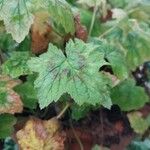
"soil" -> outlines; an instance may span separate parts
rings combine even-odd
[[[131,140],[134,136],[134,134],[131,128],[125,113],[122,113],[117,106],[113,106],[111,110],[107,110],[103,108],[94,112],[91,112],[88,116],[88,117],[78,122],[74,122],[73,125],[75,132],[78,137],[83,145],[84,149],[87,150],[91,150],[92,146],[96,144],[103,146],[111,147],[109,148],[112,150],[122,150],[129,144]],[[77,139],[73,132],[71,128],[66,131],[68,136],[69,146],[71,150],[76,150],[80,149],[79,142],[77,142]]]

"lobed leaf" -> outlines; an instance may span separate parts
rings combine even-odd
[[[105,58],[110,64],[115,75],[120,79],[126,79],[128,76],[128,70],[127,68],[124,54],[119,49],[114,46],[110,45],[110,44],[103,40],[99,40],[98,38],[95,38],[91,39],[92,42],[98,46],[98,48],[97,48],[99,51],[104,53]]]
[[[43,121],[36,118],[30,118],[26,123],[23,129],[19,130],[16,134],[16,137],[19,145],[21,149],[32,149],[39,150],[40,147],[40,150],[50,150],[55,149],[60,150],[64,150],[65,146],[64,142],[65,142],[66,137],[64,132],[60,130],[60,123],[54,118],[51,119],[46,121]]]
[[[143,107],[147,101],[148,103],[149,101],[149,99],[143,88],[135,85],[135,81],[130,79],[126,79],[128,80],[125,80],[119,84],[111,90],[111,96],[113,104],[117,104],[121,109],[121,110],[126,111],[136,110]]]
[[[35,82],[35,88],[37,88],[40,106],[42,109],[54,101],[58,101],[62,94],[66,93],[70,94],[77,104],[81,105],[85,103],[94,105],[99,103],[106,107],[110,108],[111,102],[109,95],[106,78],[104,78],[102,74],[98,73],[100,67],[107,64],[104,59],[104,54],[98,51],[97,52],[97,47],[92,44],[87,44],[80,40],[76,39],[74,43],[71,39],[67,44],[66,49],[66,56],[56,47],[50,43],[47,53],[40,55],[40,57],[35,57],[28,61],[28,64],[31,70],[39,73],[39,75]]]

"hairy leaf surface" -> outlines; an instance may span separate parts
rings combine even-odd
[[[103,40],[99,40],[98,38],[93,38],[92,41],[94,44],[98,45],[98,50],[104,53],[105,58],[110,64],[114,73],[118,78],[123,79],[127,78],[128,76],[128,70],[126,65],[125,58],[124,54],[117,48],[113,46],[110,45],[110,44]]]
[[[104,59],[104,54],[97,51],[97,47],[92,44],[87,44],[81,41],[76,39],[74,43],[71,39],[66,47],[66,56],[56,47],[50,43],[49,48],[47,53],[43,54],[39,57],[35,57],[31,59],[28,63],[31,70],[40,74],[35,82],[35,88],[37,88],[39,101],[41,108],[43,108],[49,104],[54,101],[56,102],[61,96],[61,95],[65,93],[69,93],[76,103],[80,105],[87,103],[94,105],[97,103],[100,103],[106,107],[110,108],[111,104],[111,99],[110,101],[109,93],[107,87],[107,83],[103,75],[98,72],[100,67],[107,64]]]

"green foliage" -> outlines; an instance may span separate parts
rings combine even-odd
[[[28,35],[30,27],[33,22],[34,17],[33,16],[28,10],[28,5],[30,5],[30,1],[19,0],[0,0],[0,19],[4,21],[5,26],[8,33],[11,33],[12,37],[19,43],[24,40],[24,38]]]
[[[92,44],[87,44],[81,41],[76,39],[74,43],[71,39],[66,47],[66,56],[56,47],[50,43],[47,53],[43,54],[39,57],[35,57],[31,59],[28,63],[31,70],[40,74],[35,82],[35,87],[38,91],[38,96],[41,109],[49,105],[53,101],[57,102],[61,95],[65,93],[69,93],[76,103],[80,105],[86,103],[94,105],[99,103],[106,107],[110,108],[111,104],[111,101],[109,97],[109,94],[106,83],[107,84],[102,75],[102,74],[98,73],[99,68],[106,64],[107,64],[104,59],[104,53],[97,51],[97,47]]]
[[[71,106],[71,115],[72,119],[74,119],[78,121],[79,120],[85,117],[86,117],[87,114],[93,109],[93,110],[99,107],[100,106],[94,106],[94,107],[90,105],[85,104],[81,106],[80,106],[76,104],[75,104]]]
[[[143,29],[143,24],[137,24],[139,23],[133,20],[128,21],[130,22],[126,21],[122,22],[122,24],[110,34],[109,35],[108,39],[113,43],[122,49],[123,50],[126,56],[126,59],[128,67],[130,70],[134,70],[136,67],[140,65],[144,62],[149,60],[150,58],[149,47],[150,49],[149,43],[150,35],[149,31],[146,30],[148,29]],[[148,25],[144,24],[144,28],[145,27]]]
[[[0,0],[0,94],[0,138],[4,138],[14,133],[13,126],[15,125],[20,128],[29,117],[31,113],[35,117],[45,120],[59,112],[63,113],[69,107],[68,115],[61,115],[66,117],[64,121],[72,119],[76,121],[88,116],[89,113],[102,107],[110,109],[113,104],[118,105],[128,118],[131,126],[135,132],[141,136],[146,132],[150,125],[150,115],[146,116],[139,112],[134,112],[140,109],[146,104],[149,103],[149,99],[143,87],[137,86],[132,74],[137,67],[150,60],[150,0],[136,0],[132,1],[128,0]],[[133,141],[128,148],[135,149],[148,149],[149,140],[144,141]],[[143,71],[145,81],[143,85],[147,88],[149,94],[149,69]],[[117,122],[114,127],[119,131],[126,129]],[[41,126],[41,122],[37,121],[40,128],[40,135],[46,135]],[[33,56],[35,47],[40,51],[40,55]],[[5,142],[5,149],[11,149],[7,140]],[[93,149],[101,149],[101,146],[96,145]],[[20,136],[21,143],[25,143],[24,139]],[[54,122],[53,130],[57,126]],[[139,80],[143,82],[142,76]],[[7,114],[12,114],[17,117],[12,116]],[[60,108],[64,108],[61,112]],[[31,124],[29,122],[29,130]],[[61,144],[64,139],[58,144]],[[53,141],[48,142],[53,143]]]
[[[127,5],[127,1],[129,0],[109,0],[109,3],[114,7],[118,7],[122,8],[126,6]]]
[[[0,138],[5,138],[12,134],[13,132],[13,126],[16,122],[16,118],[14,116],[7,114],[2,114],[4,115],[0,115]]]
[[[0,30],[0,47],[3,52],[8,53],[10,54],[6,54],[6,56],[9,55],[11,55],[12,52],[16,50],[17,51],[28,51],[32,48],[30,48],[31,44],[31,40],[29,36],[26,37],[25,40],[24,40],[19,44],[15,42],[12,38],[10,34],[6,34],[3,30],[2,33]]]
[[[149,150],[150,148],[150,139],[145,139],[144,141],[136,140],[132,141],[130,145],[128,146],[127,150]]]
[[[143,118],[141,113],[139,112],[131,112],[133,113],[129,113],[128,116],[130,124],[134,131],[135,132],[142,135],[143,134],[144,134],[147,129],[148,129],[149,125],[147,121]]]
[[[103,53],[104,53],[105,58],[110,64],[115,75],[120,79],[124,79],[128,77],[128,72],[126,64],[124,55],[121,51],[116,48],[117,47],[112,46],[105,41],[103,41],[95,38],[91,40],[93,41],[92,42],[97,45],[98,45],[98,50]]]
[[[4,21],[4,24],[7,32],[11,34],[13,38],[16,42],[21,43],[25,38],[28,35],[30,28],[34,21],[34,16],[33,12],[38,11],[40,11],[39,8],[48,10],[49,12],[49,14],[52,19],[57,25],[61,25],[66,33],[70,33],[74,34],[75,30],[73,15],[70,7],[68,3],[64,0],[65,1],[55,0],[45,0],[37,2],[38,1],[32,0],[11,0],[13,1],[7,0],[0,0],[0,20]]]
[[[22,75],[25,75],[30,74],[29,67],[28,69],[27,62],[30,57],[29,52],[22,52],[16,51],[18,52],[14,52],[8,60],[4,63],[3,62],[2,69],[2,73],[6,75],[10,75],[12,78],[16,78]]]
[[[4,81],[0,81],[0,108],[3,107],[7,106],[9,103],[7,98],[8,92],[7,93],[6,83],[8,82]]]
[[[143,88],[135,85],[135,81],[131,79],[127,79],[129,80],[125,80],[111,90],[111,96],[113,104],[117,104],[122,109],[120,110],[127,111],[136,110],[144,106],[147,101],[148,103],[149,99]]]
[[[89,7],[94,7],[95,5],[99,5],[103,2],[102,1],[96,0],[78,0],[78,3],[83,5],[87,5]]]
[[[65,33],[69,33],[74,34],[75,30],[74,20],[73,15],[71,9],[71,8],[68,3],[64,0],[47,0],[48,2],[48,10],[50,14],[50,16],[55,23],[59,25],[59,24],[64,28],[65,32]]]
[[[149,51],[150,47],[149,43],[150,41],[150,31],[149,27],[150,23],[148,20],[150,19],[148,14],[149,14],[150,7],[150,3],[145,1],[135,1],[130,3],[129,3],[127,8],[128,12],[127,11],[126,14],[123,18],[119,20],[110,21],[105,25],[110,27],[108,31],[109,32],[103,33],[101,37],[105,37],[111,44],[116,46],[121,49],[124,53],[126,58],[127,65],[130,70],[135,70],[136,68],[137,67],[150,59],[150,55]],[[126,11],[122,10],[123,11],[125,12]],[[136,13],[138,12],[139,14]]]
[[[35,109],[37,105],[37,93],[35,89],[34,88],[34,84],[35,76],[31,75],[29,77],[28,75],[27,81],[24,83],[20,84],[15,87],[14,88],[14,89],[21,97],[23,104],[24,102],[24,107],[30,108],[31,109]]]
[[[92,14],[93,15],[91,11],[80,8],[79,10],[78,8],[78,12],[80,15],[81,23],[85,26],[86,26],[87,29],[91,28],[90,27],[91,22],[92,18]],[[99,36],[102,31],[103,31],[103,26],[99,23],[101,23],[99,19],[100,18],[96,18],[95,20],[91,34],[91,36],[95,36],[93,37]]]
[[[91,149],[94,150],[108,150],[110,149],[102,146],[96,145]]]

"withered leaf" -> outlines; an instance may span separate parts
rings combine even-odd
[[[61,128],[60,124],[56,118],[53,118],[49,120],[45,121],[35,118],[30,118],[26,123],[23,129],[19,130],[16,134],[16,135],[20,149],[25,150],[64,150],[64,143],[66,138],[65,133],[66,132],[61,131],[60,126]]]
[[[13,90],[13,86],[14,87],[20,83],[20,81],[18,80],[14,80],[7,76],[4,76],[0,75],[0,114],[7,113],[11,114],[18,113],[22,112],[23,108],[23,104],[21,100],[19,95]]]

